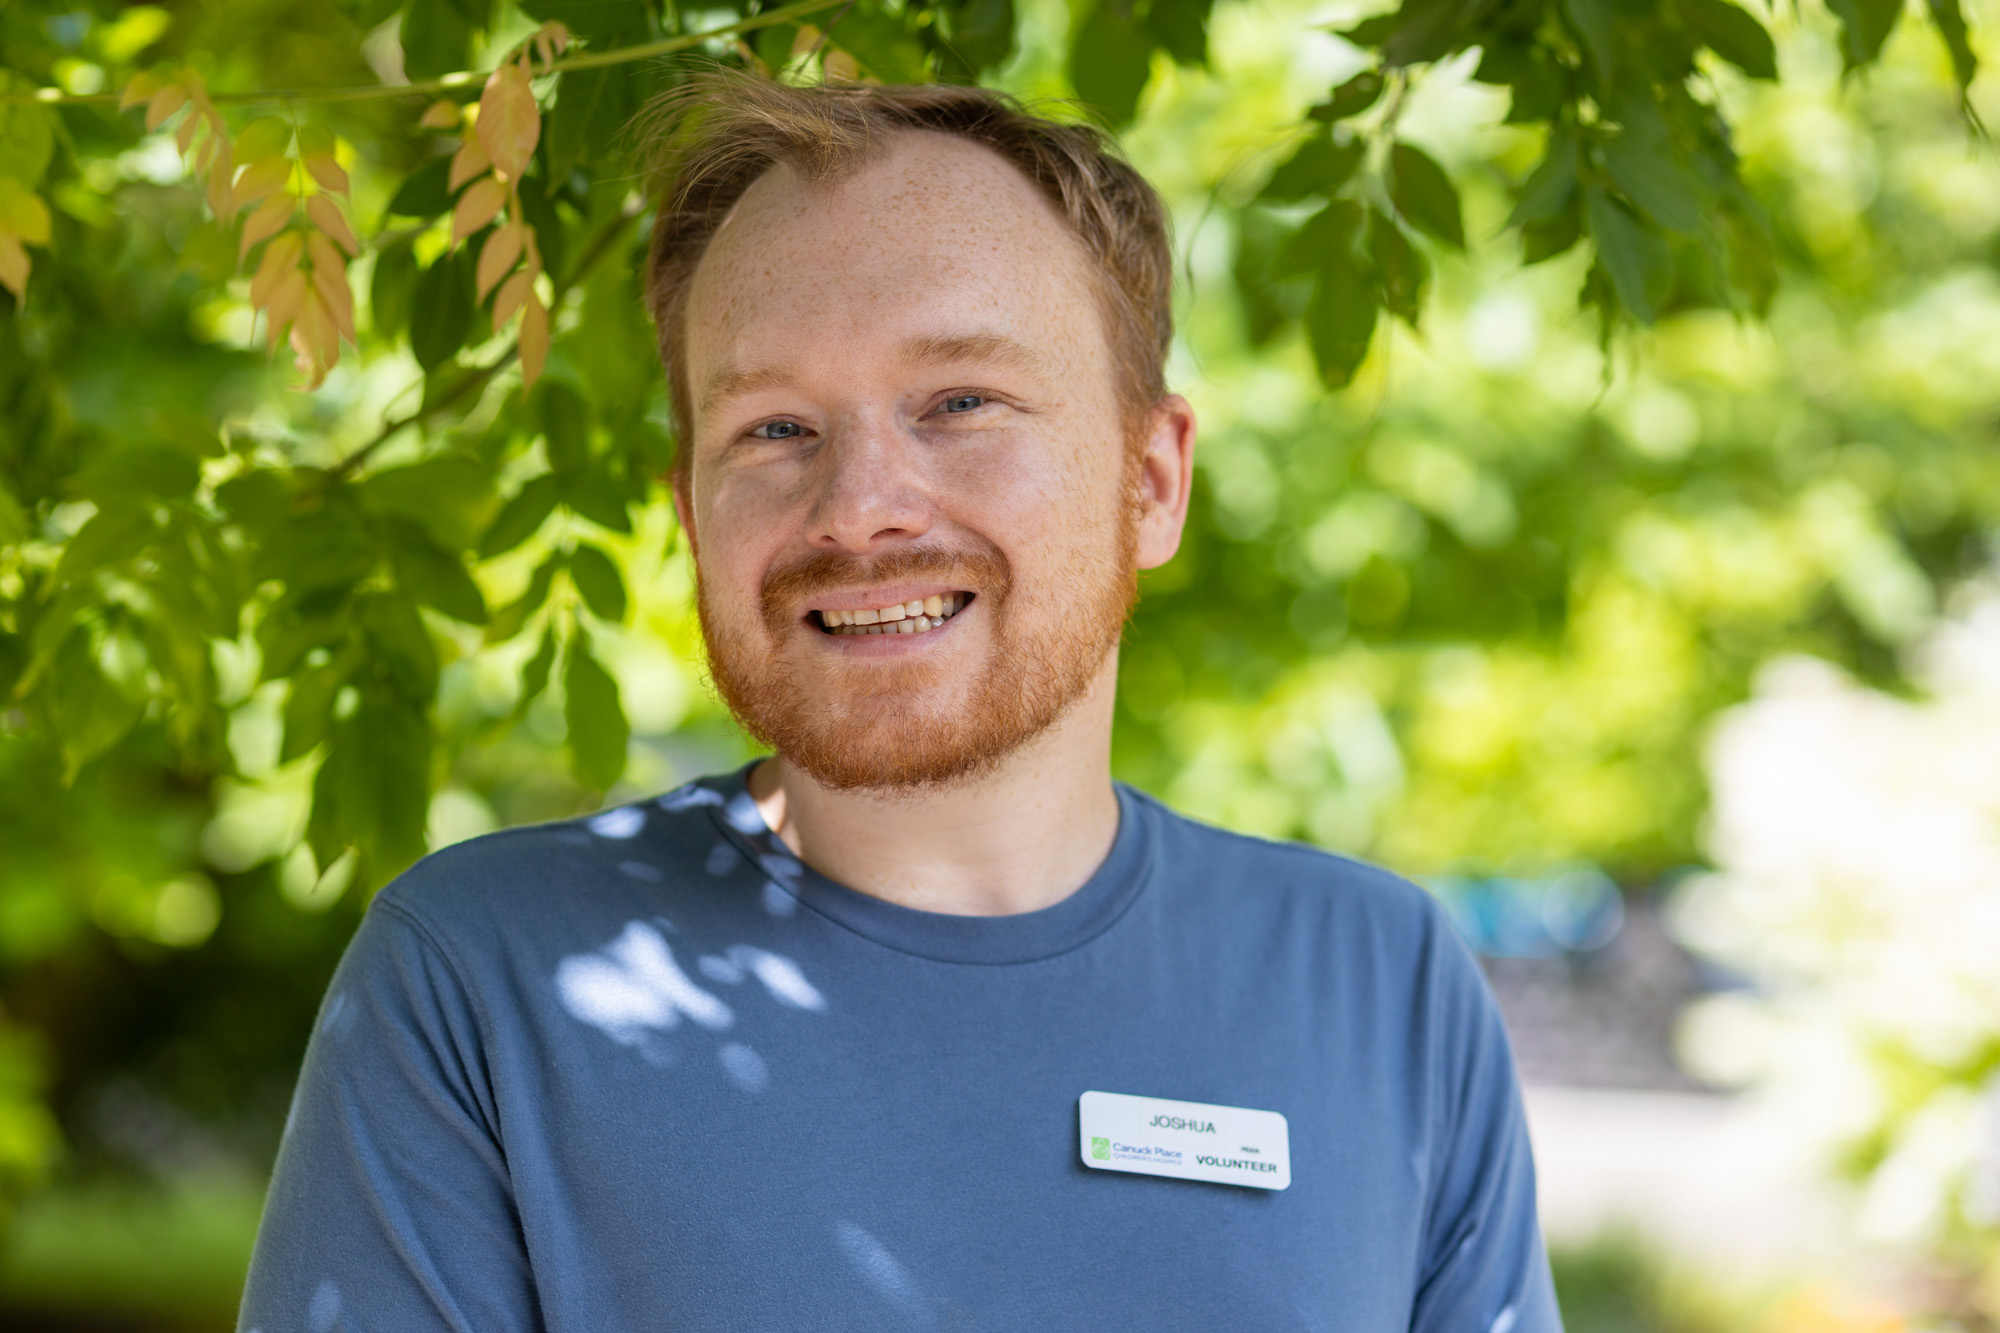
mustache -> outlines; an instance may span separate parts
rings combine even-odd
[[[821,594],[859,586],[907,581],[932,581],[1002,599],[1011,586],[1011,567],[996,546],[964,550],[933,547],[902,547],[877,556],[859,557],[822,551],[773,569],[765,578],[760,595],[762,614],[774,633],[788,627],[796,606]]]

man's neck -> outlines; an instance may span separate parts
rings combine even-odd
[[[1057,722],[973,780],[911,795],[830,790],[781,757],[765,760],[751,772],[749,789],[769,825],[800,859],[829,878],[861,892],[913,909],[954,915],[997,916],[1033,911],[1061,901],[1082,886],[1105,859],[1116,836],[1120,812],[1108,769],[1116,658],[1113,653],[1086,693]]]

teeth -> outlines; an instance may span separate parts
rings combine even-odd
[[[885,608],[844,611],[827,610],[820,613],[822,623],[830,632],[838,634],[921,634],[936,628],[963,607],[965,598],[957,593],[932,596]]]

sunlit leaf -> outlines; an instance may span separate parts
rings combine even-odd
[[[479,104],[480,112],[475,124],[476,137],[491,162],[511,180],[519,178],[526,169],[541,134],[540,116],[527,73],[518,62],[504,60],[487,79]]]
[[[573,768],[578,781],[588,789],[607,791],[625,771],[630,728],[621,705],[617,683],[594,656],[589,634],[580,626],[575,628],[566,648],[563,680],[566,721]]]
[[[1464,246],[1462,211],[1457,190],[1442,167],[1422,150],[1406,142],[1398,141],[1391,149],[1389,168],[1390,196],[1399,213],[1411,223],[1439,240],[1457,248]]]
[[[611,558],[599,547],[581,543],[570,554],[570,575],[585,604],[595,616],[610,622],[623,622],[627,609],[627,596],[623,579]]]

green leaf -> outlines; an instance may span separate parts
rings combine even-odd
[[[411,351],[422,368],[430,372],[444,363],[463,345],[473,326],[477,237],[471,243],[461,247],[455,256],[441,256],[417,277],[409,328]]]
[[[1706,46],[1751,77],[1769,79],[1777,78],[1775,47],[1769,33],[1755,17],[1729,0],[1678,0],[1680,15],[1687,28]]]
[[[388,214],[424,218],[436,217],[451,211],[452,203],[449,181],[450,154],[429,158],[404,180],[393,195],[386,210]]]
[[[378,249],[370,283],[369,302],[373,329],[376,334],[392,338],[407,329],[414,306],[418,271],[413,236]]]
[[[446,551],[461,551],[473,546],[492,518],[498,505],[492,489],[492,467],[464,454],[442,454],[422,461],[373,473],[353,488],[358,499],[371,513],[408,519],[420,525]]]
[[[1319,273],[1324,264],[1329,253],[1350,253],[1363,220],[1361,204],[1349,199],[1336,200],[1312,216],[1279,246],[1273,261],[1273,272],[1279,276]]]
[[[1207,29],[1213,0],[1153,0],[1142,24],[1177,63],[1185,65],[1201,65],[1207,63]]]
[[[1564,129],[1551,133],[1543,159],[1525,182],[1510,218],[1510,224],[1555,217],[1565,208],[1574,193],[1578,177],[1580,140],[1574,130]]]
[[[537,567],[520,597],[502,607],[488,623],[484,639],[489,644],[504,642],[519,633],[529,618],[546,603],[555,573],[566,564],[566,556],[558,551],[550,555]]]
[[[1601,262],[1620,302],[1635,318],[1650,325],[1657,316],[1672,276],[1671,255],[1665,239],[1634,216],[1618,200],[1595,186],[1586,188],[1586,206],[1590,229]]]
[[[370,539],[366,524],[351,503],[328,502],[313,511],[291,515],[288,521],[271,530],[256,557],[256,572],[259,579],[275,579],[295,593],[352,585],[368,574],[377,564],[378,549]]]
[[[391,519],[386,525],[390,540],[390,558],[397,585],[417,602],[466,623],[485,625],[488,612],[479,588],[457,556],[439,546],[422,526],[405,519]]]
[[[576,472],[588,463],[590,451],[591,410],[589,404],[573,385],[558,379],[545,379],[535,389],[534,413],[546,440],[546,453],[551,467],[558,473]]]
[[[1625,196],[1665,229],[1683,233],[1695,230],[1702,219],[1696,203],[1701,194],[1699,182],[1660,150],[1631,134],[1622,134],[1601,142],[1600,151],[1606,170]]]
[[[1155,36],[1131,23],[1109,0],[1098,0],[1075,35],[1068,66],[1069,79],[1079,99],[1097,110],[1110,125],[1123,125],[1131,119],[1150,76]]]
[[[30,188],[39,182],[52,157],[54,142],[53,126],[54,116],[49,108],[33,103],[0,103],[0,176],[8,177]],[[10,91],[8,80],[0,73],[0,91]]]
[[[1610,83],[1614,66],[1612,50],[1612,31],[1616,18],[1614,0],[1562,0],[1562,10],[1592,60],[1599,84],[1607,87]]]
[[[1307,113],[1311,120],[1329,123],[1359,114],[1375,104],[1384,90],[1386,81],[1380,71],[1370,69],[1357,74],[1332,90],[1327,101],[1311,108]]]
[[[629,535],[632,530],[628,507],[629,498],[616,479],[602,472],[590,472],[576,477],[565,487],[563,499],[572,511],[594,523],[609,530]]]
[[[117,500],[148,499],[174,501],[189,497],[199,482],[199,462],[181,448],[156,444],[117,447],[97,459],[75,479],[78,492],[101,503]]]
[[[351,621],[351,607],[345,596],[321,596],[275,607],[258,622],[255,636],[261,653],[260,683],[286,678],[296,672],[304,658],[315,649],[332,647],[345,640]]]
[[[282,711],[283,739],[278,762],[287,764],[313,750],[325,739],[332,721],[333,708],[339,692],[347,682],[347,671],[332,663],[297,671],[291,675],[286,701]]]
[[[1361,161],[1365,146],[1359,138],[1336,142],[1328,131],[1311,136],[1283,163],[1274,171],[1257,198],[1261,201],[1291,203],[1313,196],[1330,197],[1351,177]]]
[[[50,700],[63,755],[65,782],[73,782],[83,765],[115,745],[137,723],[145,710],[144,700],[132,697],[101,670],[88,630],[78,629],[68,637],[54,662]]]
[[[584,544],[576,547],[570,554],[570,576],[589,610],[600,619],[613,623],[622,622],[627,610],[627,594],[622,577],[616,565],[602,549],[593,545]]]
[[[1380,44],[1386,63],[1399,67],[1432,62],[1462,47],[1468,23],[1485,6],[1460,0],[1405,0],[1400,9],[1386,17],[1389,25],[1382,33]]]
[[[368,663],[376,678],[403,698],[427,706],[436,692],[439,666],[435,647],[414,601],[407,597],[388,594],[374,594],[358,599],[356,617],[369,650]]]
[[[562,74],[558,102],[546,115],[546,149],[551,185],[567,181],[573,173],[600,158],[607,145],[618,144],[641,103],[634,71],[628,66],[616,65],[598,69],[570,71]]]
[[[1397,210],[1406,220],[1446,244],[1462,249],[1464,245],[1462,213],[1458,192],[1443,168],[1427,154],[1407,142],[1397,141],[1391,149],[1389,166],[1390,197]]]
[[[399,29],[405,73],[412,79],[432,78],[468,68],[467,48],[475,26],[458,7],[447,0],[410,0]]]
[[[966,66],[969,73],[975,76],[1005,62],[1015,50],[1017,19],[1013,0],[958,0],[940,8],[950,49]]]
[[[598,791],[608,790],[625,771],[629,742],[629,725],[622,708],[617,683],[593,655],[589,634],[580,626],[575,627],[567,648],[564,673],[565,715],[574,774],[583,786]]]
[[[68,541],[58,562],[55,577],[57,583],[69,582],[107,565],[117,564],[141,553],[158,532],[150,511],[138,504],[107,505],[88,520]]]
[[[480,540],[478,551],[481,558],[491,558],[517,547],[535,534],[553,511],[562,491],[562,482],[554,473],[540,475],[524,483],[519,491],[505,502]]]
[[[1300,316],[1310,295],[1311,283],[1280,276],[1276,271],[1277,250],[1292,234],[1262,209],[1249,208],[1237,214],[1236,240],[1237,248],[1232,273],[1246,325],[1246,333],[1252,348],[1262,348],[1283,327]]]
[[[431,787],[431,764],[434,742],[429,716],[421,705],[395,696],[364,692],[354,713],[336,725],[329,736],[327,754],[315,778],[308,838],[320,866],[330,865],[351,841],[366,856],[377,874],[385,878],[423,854]]]
[[[1378,279],[1384,307],[1413,327],[1417,326],[1429,273],[1428,260],[1392,218],[1371,206],[1368,221],[1368,251]]]
[[[1827,7],[1843,24],[1841,45],[1847,68],[1852,69],[1875,60],[1904,11],[1904,0],[1827,0]]]
[[[1531,220],[1522,225],[1523,247],[1523,264],[1533,265],[1570,250],[1581,237],[1583,212],[1579,195],[1573,193],[1565,207],[1553,218]]]
[[[1374,280],[1345,246],[1326,253],[1322,260],[1314,293],[1304,315],[1309,345],[1323,381],[1330,390],[1347,386],[1366,355],[1379,314]]]
[[[553,627],[546,627],[539,646],[531,658],[524,664],[521,674],[520,692],[512,715],[516,721],[523,717],[534,702],[546,690],[557,648]]]
[[[929,76],[922,44],[899,17],[879,8],[856,6],[849,9],[830,30],[830,42],[853,56],[863,70],[886,83],[899,84],[928,82]]]
[[[1978,63],[1970,45],[1967,26],[1959,0],[1928,0],[1929,11],[1952,60],[1955,78],[1962,93],[1969,87],[1977,71]]]

